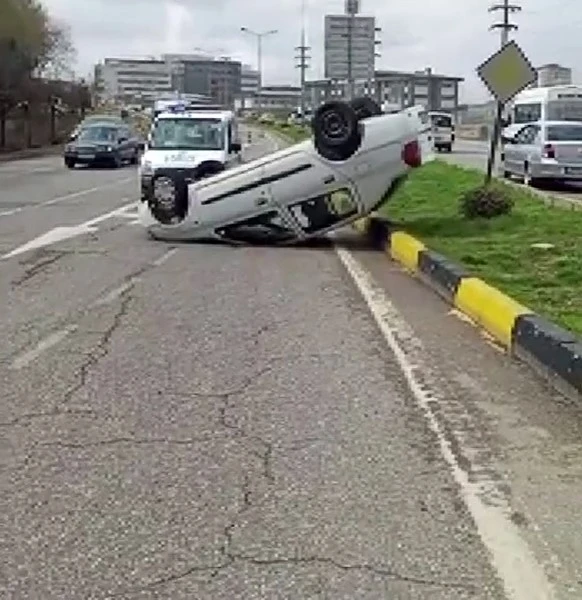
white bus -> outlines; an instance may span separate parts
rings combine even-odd
[[[509,124],[514,125],[520,125],[537,121],[582,121],[582,85],[557,85],[559,86],[543,87],[524,90],[516,96],[511,105]]]

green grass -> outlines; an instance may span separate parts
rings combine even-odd
[[[248,121],[256,126],[262,127],[272,132],[288,139],[292,142],[297,142],[302,141],[310,137],[310,129],[307,127],[303,127],[299,125],[291,124],[284,122],[264,123],[260,123],[256,120],[252,121]]]
[[[529,308],[578,334],[582,334],[582,211],[549,206],[527,191],[499,182],[494,185],[504,186],[516,201],[512,214],[489,220],[468,221],[459,213],[459,198],[463,192],[483,184],[483,174],[475,170],[449,165],[437,160],[411,173],[407,181],[388,202],[380,208],[379,212],[425,243],[430,248],[465,266],[469,271],[518,300]],[[555,246],[547,251],[531,247],[535,243],[549,243]]]

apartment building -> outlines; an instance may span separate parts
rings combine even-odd
[[[146,58],[142,59],[106,58],[103,62],[95,66],[95,85],[96,93],[100,100],[121,100],[134,101],[141,100],[147,102],[153,100],[160,94],[172,92],[172,74],[166,61]]]

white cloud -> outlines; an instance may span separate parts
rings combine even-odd
[[[245,2],[229,0],[69,0],[43,0],[49,11],[70,24],[78,53],[78,70],[86,74],[95,62],[107,56],[157,55],[164,52],[188,52],[198,48],[229,56],[256,65],[256,49],[254,39],[240,32],[241,25],[258,31],[276,28],[278,33],[264,41],[264,82],[269,83],[297,82],[298,74],[294,66],[295,46],[299,45],[301,25],[301,0],[256,0]],[[395,3],[384,0],[362,0],[362,13],[375,15],[382,30],[380,68],[414,70],[431,66],[434,71],[467,78],[463,88],[466,100],[487,99],[487,93],[475,74],[475,68],[499,46],[499,36],[488,29],[495,16],[487,12],[488,0],[430,0]],[[582,43],[578,34],[582,18],[576,16],[580,0],[561,0],[554,8],[545,0],[522,0],[523,11],[512,18],[521,28],[514,36],[534,63],[556,62],[576,68],[574,57],[581,55]],[[311,77],[322,77],[323,55],[323,14],[343,12],[343,0],[307,0],[308,43],[312,46]]]

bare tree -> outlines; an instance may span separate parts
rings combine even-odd
[[[72,75],[72,66],[76,57],[76,51],[72,42],[70,32],[70,28],[65,24],[52,19],[48,18],[45,25],[42,49],[39,53],[36,72],[41,76],[47,77],[53,79],[59,79],[63,77]]]

